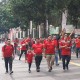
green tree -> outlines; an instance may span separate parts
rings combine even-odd
[[[10,28],[19,26],[18,21],[16,18],[15,19],[12,13],[11,14],[11,9],[8,3],[3,1],[1,2],[0,3],[0,31],[4,32],[5,31],[6,32],[7,30],[8,32]]]
[[[73,22],[74,25],[76,25],[80,16],[79,17],[80,13],[80,0],[7,0],[9,1],[4,3],[7,5],[3,5],[2,3],[1,8],[1,12],[2,12],[0,16],[1,17],[2,15],[1,22],[2,20],[1,24],[2,26],[6,26],[5,25],[9,27],[13,26],[14,27],[19,26],[20,24],[21,28],[25,28],[25,25],[27,29],[29,26],[29,21],[31,20],[33,21],[35,25],[40,25],[38,24],[44,23],[44,32],[46,31],[46,27],[45,26],[46,20],[49,20],[49,24],[52,24],[56,26],[60,26],[61,25],[61,21],[62,13],[66,10],[68,10],[68,22],[71,23]],[[2,14],[3,12],[3,16]]]
[[[80,0],[71,0],[71,1],[68,7],[69,17],[70,24],[71,22],[75,27],[76,29],[78,26],[79,21],[80,23]],[[79,24],[79,26],[80,26],[80,25]]]

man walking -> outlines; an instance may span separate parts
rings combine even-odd
[[[51,36],[50,35],[44,45],[46,58],[48,65],[49,70],[47,71],[51,72],[52,70],[52,66],[54,65],[55,53],[55,45],[52,40]]]
[[[26,47],[28,44],[28,42],[26,42],[26,39],[23,39],[21,42],[21,53],[19,57],[19,61],[24,53],[25,55],[25,63],[26,61],[26,56],[28,47]]]
[[[67,69],[68,71],[68,66],[70,61],[71,53],[71,43],[68,39],[67,41],[67,36],[65,34],[64,39],[65,40],[62,40],[60,44],[61,54],[62,58],[63,70]]]
[[[14,49],[16,55],[16,53],[19,42],[18,38],[15,38],[14,43]]]
[[[35,54],[35,58],[36,68],[37,72],[40,72],[40,66],[42,59],[43,46],[43,44],[41,44],[39,39],[36,39],[36,43],[35,44],[34,43],[32,47],[33,49]]]
[[[14,56],[14,48],[12,44],[11,43],[10,39],[7,39],[7,41],[6,46],[5,44],[2,48],[2,54],[4,59],[6,71],[7,74],[8,72],[8,63],[9,65],[10,74],[12,74],[13,73],[12,68],[12,64]]]
[[[80,47],[80,36],[78,36],[75,41],[76,47],[76,57],[78,58],[79,57]]]

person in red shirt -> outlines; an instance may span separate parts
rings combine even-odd
[[[19,41],[18,38],[15,38],[14,43],[14,49],[16,55],[16,51],[18,46]]]
[[[69,36],[66,34],[65,33],[64,38],[66,35],[66,40],[71,41],[71,33]]]
[[[68,66],[70,61],[71,55],[71,43],[68,39],[67,41],[67,36],[64,36],[64,40],[61,41],[60,46],[62,59],[63,66],[63,70],[67,69],[68,71]]]
[[[64,37],[62,36],[60,36],[59,42],[59,46],[64,39]],[[61,61],[61,49],[59,47],[59,58]]]
[[[55,54],[55,46],[53,42],[52,43],[52,39],[51,36],[49,36],[46,43],[44,44],[45,54],[43,54],[47,57],[46,58],[48,64],[49,72],[51,72],[53,64],[54,64]]]
[[[55,58],[56,66],[60,65],[59,64],[58,61],[59,49],[59,41],[58,41],[56,36],[53,36],[53,40],[52,40],[56,48],[55,53]]]
[[[33,40],[32,37],[28,43],[29,48],[32,48],[32,45],[35,44],[34,38]]]
[[[80,36],[78,36],[75,41],[76,47],[76,56],[78,59],[78,55],[80,50]]]
[[[31,38],[29,37],[27,37],[26,40],[28,42],[30,42]]]
[[[29,69],[28,70],[30,74],[31,72],[31,67],[34,55],[32,51],[29,49],[28,50],[28,51],[26,55],[26,57],[28,64]]]
[[[8,73],[8,63],[9,65],[10,74],[12,74],[13,73],[12,68],[12,64],[14,56],[14,48],[12,44],[11,43],[10,39],[8,39],[6,43],[8,44],[5,44],[2,48],[2,53],[5,63],[6,73]]]
[[[47,41],[46,37],[43,42],[45,44]]]
[[[39,39],[36,39],[36,43],[35,44],[34,43],[32,47],[33,49],[35,54],[35,58],[36,68],[37,72],[40,72],[40,66],[42,59],[43,46],[43,44],[41,44]]]
[[[73,53],[74,55],[76,46],[75,43],[75,38],[73,38],[71,42],[72,45],[71,49],[71,53]]]
[[[26,45],[28,45],[27,41],[26,43],[24,38],[21,43],[21,53],[19,57],[19,61],[20,60],[23,53],[25,54],[25,63],[26,61],[26,56],[27,50]]]
[[[35,42],[34,39],[33,39],[29,37],[25,39],[25,43],[26,42],[29,44],[25,46],[27,47],[25,48],[29,49],[27,48],[32,48],[32,46]]]

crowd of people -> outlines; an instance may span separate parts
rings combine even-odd
[[[16,52],[18,44],[19,44],[19,42],[21,47],[20,48],[21,52],[19,56],[19,60],[21,60],[22,55],[25,54],[25,62],[27,61],[29,69],[28,70],[30,74],[31,72],[31,67],[33,60],[34,59],[35,59],[36,69],[37,72],[40,72],[40,66],[43,58],[44,56],[47,62],[48,67],[48,71],[51,72],[53,68],[54,62],[55,61],[56,66],[59,66],[58,60],[60,60],[58,59],[62,60],[63,70],[68,70],[69,68],[69,66],[68,66],[71,59],[71,54],[74,54],[72,53],[76,54],[77,59],[79,57],[80,45],[80,36],[75,37],[77,38],[73,37],[72,38],[72,34],[74,34],[74,31],[69,35],[65,33],[62,31],[60,35],[60,39],[59,37],[58,39],[56,35],[51,36],[50,34],[47,38],[38,38],[34,39],[27,37],[29,38],[25,38],[20,42],[19,41],[17,38],[13,41],[14,43],[14,45],[12,45],[10,39],[7,40],[5,44],[2,48],[2,53],[5,63],[6,73],[8,73],[8,63],[9,65],[10,74],[12,74],[13,73],[12,68],[12,63],[15,56],[16,53],[17,55],[17,52]]]

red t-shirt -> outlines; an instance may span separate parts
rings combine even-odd
[[[25,41],[22,41],[21,44],[22,48],[21,46],[21,50],[27,50],[25,43]],[[23,44],[24,44],[24,45],[23,46]]]
[[[58,46],[58,40],[54,39],[56,40],[52,40],[52,41],[57,48]]]
[[[61,40],[59,40],[59,46],[61,44]]]
[[[69,36],[68,35],[67,40],[70,40],[71,42],[71,37]]]
[[[35,43],[37,44],[33,44],[32,47],[34,49],[34,53],[37,55],[41,55],[43,50],[43,44],[39,43]]]
[[[69,36],[65,39],[70,41],[71,39],[71,37]],[[64,40],[64,38],[63,36],[61,40]]]
[[[27,42],[30,42],[31,40],[32,39],[28,38],[24,40]]]
[[[26,39],[25,40],[25,44],[26,42],[30,45],[29,46],[33,47],[31,46],[36,42],[31,39],[29,38]]]
[[[80,39],[76,38],[78,39],[75,39],[76,47],[79,48],[80,48]]]
[[[47,54],[55,54],[55,45],[52,41],[47,41],[44,45],[46,55]]]
[[[62,37],[61,39],[60,37],[59,44],[60,46],[60,44],[64,39],[64,37]]]
[[[34,56],[32,52],[28,52],[26,56],[27,57],[27,61],[28,63],[32,63],[33,57]]]
[[[61,48],[61,55],[70,55],[71,53],[71,49],[69,48]],[[71,47],[71,43],[66,42],[64,41],[63,43],[63,40],[60,44],[60,46],[64,46],[67,45],[67,47]]]
[[[13,45],[5,45],[2,47],[3,57],[11,57],[14,51]]]
[[[45,44],[47,41],[47,39],[44,39],[43,43]]]
[[[18,40],[14,40],[14,46],[18,46],[19,40],[17,39]]]

